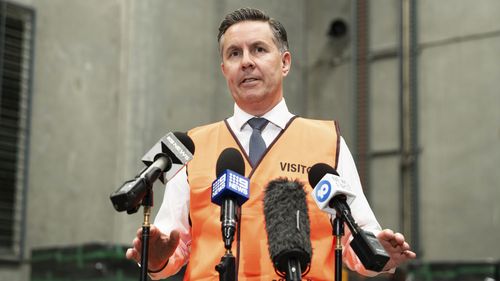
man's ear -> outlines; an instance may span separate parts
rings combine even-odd
[[[288,72],[289,73],[291,66],[291,54],[289,51],[285,51],[282,55],[281,57],[282,61],[282,70],[283,76],[287,76]]]
[[[221,62],[221,66],[220,64],[221,68],[221,70],[224,76],[226,76],[226,74],[224,62]]]

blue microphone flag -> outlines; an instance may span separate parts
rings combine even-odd
[[[234,198],[238,204],[240,206],[248,200],[249,196],[249,179],[231,170],[227,169],[212,183],[211,201],[216,204],[220,206],[224,198]]]

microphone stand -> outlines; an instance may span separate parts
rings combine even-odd
[[[235,271],[236,265],[236,261],[235,257],[232,253],[231,250],[226,250],[226,251],[225,255],[221,257],[221,261],[220,262],[215,268],[219,273],[219,281],[235,281],[236,272]]]
[[[218,273],[219,271],[219,281],[233,281],[237,280],[236,269],[236,261],[235,257],[232,253],[231,249],[238,220],[240,216],[238,207],[234,200],[223,200],[221,207],[221,229],[224,245],[226,251],[219,264],[215,268]]]
[[[342,246],[341,239],[344,234],[344,223],[342,218],[338,213],[333,221],[333,235],[334,235],[336,239],[335,254],[335,263],[334,267],[335,277],[334,281],[341,281],[342,279],[342,251],[343,247]]]
[[[126,182],[120,187],[118,191],[114,193],[110,196],[116,210],[118,211],[122,211],[126,210],[128,214],[136,213],[142,204],[144,211],[144,217],[142,227],[142,245],[140,266],[141,270],[140,281],[148,281],[148,257],[150,230],[150,225],[151,208],[153,205],[153,185],[156,180],[160,178],[163,182],[165,180],[161,177],[163,173],[171,168],[172,162],[168,155],[164,153],[160,153],[155,156],[155,161],[149,166],[145,168],[132,180]]]
[[[153,205],[153,192],[151,187],[149,187],[145,196],[142,201],[141,205],[143,205],[144,214],[144,218],[142,228],[142,239],[141,264],[141,272],[140,281],[147,281],[148,279],[147,275],[148,271],[148,251],[149,247],[150,227],[150,222],[151,208]]]

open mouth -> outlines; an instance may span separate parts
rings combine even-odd
[[[251,83],[259,80],[259,79],[252,77],[247,78],[243,79],[240,83],[241,84]]]

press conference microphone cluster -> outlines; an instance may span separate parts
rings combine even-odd
[[[342,179],[334,168],[324,163],[318,163],[311,168],[308,175],[310,185],[314,188],[312,195],[319,208],[323,211],[333,215],[340,216],[349,228],[353,236],[353,239],[350,244],[356,254],[366,269],[379,272],[383,269],[389,259],[389,256],[374,234],[368,231],[362,230],[357,224],[351,214],[350,205],[356,196],[352,191],[350,187],[346,181]]]
[[[155,181],[159,179],[164,183],[174,176],[180,170],[192,159],[195,149],[194,143],[186,133],[176,132],[169,132],[156,143],[141,159],[146,166],[134,179],[127,181],[109,196],[115,209],[120,212],[125,211],[130,214],[137,211],[141,202]]]
[[[306,200],[306,193],[303,189],[303,184],[298,181],[291,181],[284,178],[280,178],[270,182],[265,190],[264,201],[264,212],[269,252],[276,272],[280,277],[285,277],[287,281],[294,280],[301,280],[301,276],[305,275],[309,271],[312,253],[312,248],[310,238],[310,225]]]

